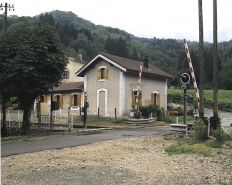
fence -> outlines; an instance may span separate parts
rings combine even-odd
[[[16,130],[18,130],[22,127],[23,119],[23,111],[21,110],[6,110],[6,120],[5,124],[8,131],[8,135],[9,135]],[[52,130],[69,129],[70,129],[70,125],[69,123],[70,121],[71,123],[73,115],[64,114],[60,114],[57,112],[53,114],[52,119],[53,120],[52,125]],[[37,117],[37,111],[32,111],[31,114],[30,120],[31,124],[31,128],[34,129],[50,130],[51,129],[50,124],[50,115]],[[0,115],[1,129],[3,126],[3,117],[2,112],[0,109],[1,113]]]

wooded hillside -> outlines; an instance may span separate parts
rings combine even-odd
[[[21,24],[26,23],[33,25],[35,25],[40,21],[46,22],[55,27],[65,48],[68,55],[76,58],[81,51],[84,59],[88,61],[100,51],[136,60],[142,61],[144,56],[147,55],[150,63],[176,77],[174,81],[170,82],[170,85],[180,85],[179,75],[185,72],[190,73],[184,46],[183,40],[169,39],[157,38],[155,37],[150,39],[137,37],[131,34],[117,28],[107,27],[100,25],[96,25],[91,22],[79,17],[73,13],[55,10],[51,12],[38,15],[34,17],[22,17],[12,16],[8,17],[8,31],[17,29]],[[232,89],[232,39],[228,42],[224,42],[218,43],[219,65],[219,88]],[[205,88],[209,89],[213,87],[213,43],[204,42],[205,50]],[[195,74],[198,84],[199,70],[199,56],[198,52],[199,44],[198,42],[192,42],[188,41],[188,44]],[[4,34],[3,22],[0,22],[0,33]]]

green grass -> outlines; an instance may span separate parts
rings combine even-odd
[[[3,137],[2,136],[1,141],[11,141],[16,140],[29,138],[29,136],[11,136],[7,137]]]
[[[167,123],[176,123],[176,117],[178,117],[178,124],[180,122],[181,124],[184,120],[184,117],[182,116],[165,116],[165,120],[162,118],[164,117],[158,117],[158,119],[156,120],[160,121],[165,121]],[[188,121],[192,121],[193,120],[193,116],[187,116]]]
[[[221,104],[232,105],[232,90],[218,90],[218,103]],[[183,97],[184,93],[185,92],[181,89],[168,89],[167,92],[168,95],[171,95]],[[204,99],[206,99],[206,101],[210,101],[213,102],[213,90],[204,90]],[[187,90],[187,95],[188,93],[189,97],[196,101],[196,95],[195,90]]]
[[[165,151],[169,154],[200,154],[204,156],[209,156],[210,154],[210,147],[207,146],[203,144],[195,144],[191,145],[185,144],[183,145],[173,145],[166,148],[165,147]]]
[[[28,135],[13,135],[6,137],[1,137],[1,141],[3,142],[4,141],[13,141],[22,139],[26,139],[40,137],[54,135],[52,136],[57,135],[63,135],[70,134],[66,131],[60,130],[52,130],[54,131],[46,130],[42,130],[34,129],[36,130],[32,130],[32,132]]]
[[[128,119],[126,118],[116,118],[118,119],[112,118],[99,118],[99,120],[96,116],[96,118],[87,118],[87,123],[99,123],[108,124],[123,123],[127,123]],[[81,118],[75,118],[74,121],[74,123],[84,122],[83,121],[79,119]]]
[[[205,145],[211,148],[222,148],[224,143],[223,141],[213,141],[211,142],[207,142]]]

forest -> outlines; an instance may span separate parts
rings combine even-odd
[[[149,57],[149,63],[167,72],[175,77],[175,80],[169,82],[169,86],[181,86],[179,78],[182,73],[190,73],[183,40],[158,38],[144,38],[138,37],[117,28],[108,27],[101,25],[96,25],[89,21],[84,19],[73,13],[56,10],[51,12],[43,13],[33,17],[19,17],[15,15],[8,17],[7,26],[8,31],[13,31],[20,27],[20,25],[26,23],[32,26],[37,25],[39,21],[47,22],[49,24],[55,27],[68,56],[76,58],[81,51],[84,61],[88,61],[92,58],[99,52],[104,52],[135,60],[142,61],[145,55]],[[220,89],[232,90],[232,40],[218,43],[218,52],[219,88]],[[213,88],[213,43],[204,42],[204,53],[205,89],[209,90]],[[196,41],[188,41],[188,45],[195,74],[198,85],[199,85],[199,43]],[[0,21],[0,34],[4,34],[4,26],[3,21]],[[0,15],[1,20],[3,20],[3,15]],[[191,84],[189,88],[193,88]]]

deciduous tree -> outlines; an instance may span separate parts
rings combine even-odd
[[[24,113],[23,117],[22,134],[28,134],[30,130],[30,118],[31,108],[36,97],[47,92],[55,86],[58,86],[62,79],[62,74],[66,66],[68,61],[63,49],[58,35],[52,26],[41,21],[37,26],[33,27],[29,25],[25,24],[18,29],[12,32],[9,32],[0,38],[0,88],[1,86],[0,92],[4,94],[8,94],[12,96],[16,96]]]

